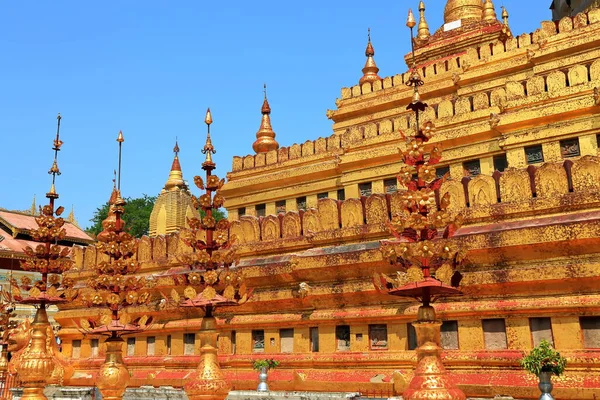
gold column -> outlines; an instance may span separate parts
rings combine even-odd
[[[419,317],[417,322],[413,324],[416,331],[418,348],[416,350],[418,363],[408,389],[404,391],[403,398],[407,400],[431,400],[435,399],[462,400],[466,399],[465,394],[459,389],[454,386],[451,382],[440,357],[442,350],[440,346],[441,322],[435,319],[435,311],[433,307],[429,306],[421,306],[419,309]]]
[[[18,371],[23,387],[23,394],[22,399],[29,400],[42,400],[47,398],[43,392],[46,385],[46,381],[50,376],[54,368],[54,361],[51,355],[47,351],[46,342],[47,338],[46,333],[49,326],[50,326],[44,304],[41,304],[36,313],[31,329],[31,339],[23,353],[18,367]]]
[[[203,317],[199,334],[201,345],[201,361],[196,371],[184,386],[185,392],[190,400],[222,400],[226,398],[230,390],[229,384],[227,383],[219,366],[217,355],[217,345],[218,335],[216,319],[213,316]]]
[[[114,336],[106,340],[106,356],[105,361],[100,368],[97,380],[96,385],[101,392],[104,400],[121,400],[130,380],[129,371],[123,362],[122,355],[123,339],[119,337]]]

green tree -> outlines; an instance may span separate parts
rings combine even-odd
[[[156,198],[145,194],[139,198],[130,198],[125,199],[126,203],[124,217],[126,224],[126,230],[135,237],[141,237],[148,234],[149,230],[149,223],[150,217]],[[86,232],[94,237],[102,231],[102,221],[107,218],[109,207],[108,202],[96,209],[91,220],[92,225],[86,229]]]

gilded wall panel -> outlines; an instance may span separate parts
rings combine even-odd
[[[506,85],[506,91],[507,99],[514,99],[523,97],[525,94],[523,85],[519,82],[507,82]]]
[[[450,204],[449,209],[455,211],[463,209],[466,205],[464,188],[461,182],[454,180],[448,180],[443,183],[440,189],[440,198],[443,197],[446,193],[450,193]]]
[[[344,228],[363,225],[364,221],[362,202],[358,199],[347,199],[342,203],[341,208],[341,215],[342,227]]]
[[[596,59],[591,65],[590,68],[590,74],[592,81],[599,81],[600,79],[600,59]]]
[[[282,222],[282,238],[291,238],[301,236],[301,222],[300,217],[298,212],[294,211],[288,211],[284,216]]]
[[[382,81],[380,80],[376,80],[378,81],[373,82],[372,89],[373,91],[377,91],[382,89]]]
[[[376,137],[378,133],[377,125],[374,123],[368,123],[364,128],[364,139]]]
[[[97,255],[97,251],[95,247],[96,246],[91,245],[86,247],[84,255],[84,269],[89,270],[95,265],[96,265],[97,259],[96,260]]]
[[[441,118],[450,117],[454,115],[454,111],[452,102],[449,100],[444,100],[439,103],[438,108],[438,118]]]
[[[561,19],[558,24],[558,29],[560,33],[562,33],[570,31],[573,29],[573,21],[571,17],[567,16]]]
[[[491,57],[492,53],[490,45],[486,44],[484,44],[479,48],[479,52],[481,60],[484,60],[490,57]]]
[[[520,202],[527,201],[532,198],[532,194],[530,180],[528,172],[526,170],[513,168],[507,168],[500,178],[500,194],[502,203],[509,202]]]
[[[591,10],[588,12],[588,18],[589,24],[599,23],[600,21],[600,8],[596,8]]]
[[[152,260],[152,244],[150,238],[146,236],[144,236],[139,240],[138,245],[137,258],[138,262],[148,262]]]
[[[566,171],[561,163],[546,163],[535,171],[535,184],[537,197],[550,197],[559,196],[568,193],[568,183]]]
[[[243,168],[243,158],[238,156],[234,156],[233,158],[232,165],[232,171],[234,172],[241,171]]]
[[[506,47],[506,51],[510,51],[518,48],[518,39],[513,36],[510,37],[510,38],[506,40],[505,47]]]
[[[473,109],[476,111],[484,109],[489,108],[490,104],[489,103],[489,98],[487,93],[485,92],[481,92],[476,94],[473,98]]]
[[[494,106],[500,106],[504,104],[507,96],[505,91],[504,88],[495,88],[491,93],[491,105]]]
[[[179,237],[178,233],[172,233],[166,236],[167,250],[167,257],[170,258],[175,255],[178,254]]]
[[[327,138],[327,149],[330,150],[335,149],[339,149],[341,146],[341,139],[340,135],[334,134]]]
[[[230,226],[230,230],[229,232],[231,236],[235,236],[237,240],[236,242],[237,244],[241,244],[246,243],[245,238],[242,230],[241,223],[238,219],[238,221],[232,221]]]
[[[575,29],[580,28],[587,26],[588,22],[588,18],[586,12],[582,12],[573,17],[573,24]]]
[[[372,83],[366,82],[362,84],[361,89],[361,93],[363,94],[367,94],[372,92],[372,88],[371,84]]]
[[[280,147],[278,151],[278,161],[281,162],[287,161],[289,158],[289,149],[286,147]]]
[[[266,154],[264,153],[259,153],[254,156],[255,158],[255,167],[259,167],[267,165],[266,164]]]
[[[74,266],[73,266],[75,270],[80,270],[83,268],[84,264],[84,251],[85,251],[83,247],[76,245],[75,244],[72,248],[71,253],[71,258],[74,262]]]
[[[166,259],[167,255],[167,245],[165,237],[163,235],[159,235],[152,238],[152,248],[153,260],[157,261]]]
[[[526,33],[524,33],[518,36],[519,47],[523,48],[528,46],[531,45],[531,38],[530,34]]]
[[[360,127],[352,127],[342,134],[341,140],[342,146],[342,147],[346,148],[347,147],[351,144],[359,141],[363,139],[363,135]]]
[[[392,216],[401,214],[402,212],[405,208],[403,205],[401,197],[404,190],[400,190],[390,195],[390,208],[391,214]]]
[[[491,205],[497,203],[497,198],[495,180],[491,176],[483,175],[478,175],[470,180],[468,185],[469,199],[471,207],[482,205]]]
[[[558,92],[562,90],[566,87],[566,79],[565,74],[561,71],[554,71],[547,76],[547,82],[548,92],[553,93]]]
[[[266,164],[270,165],[275,164],[277,163],[278,159],[278,151],[276,150],[272,150],[266,153]]]
[[[455,105],[455,111],[456,115],[459,115],[469,113],[471,110],[471,103],[469,98],[467,97],[460,97],[456,100]]]
[[[390,77],[385,77],[383,80],[383,87],[384,89],[391,88],[393,85],[392,78]]]
[[[301,157],[302,155],[302,150],[300,144],[292,144],[289,149],[289,159],[296,159]]]
[[[339,229],[339,216],[338,201],[328,198],[324,199],[319,199],[317,205],[321,228],[325,231]]]
[[[260,240],[260,230],[258,220],[256,217],[250,216],[242,216],[240,219],[241,233],[240,240],[243,236],[242,243],[250,243],[255,242]]]
[[[314,209],[310,209],[305,211],[302,218],[303,230],[305,234],[312,232],[312,233],[321,231],[322,229],[318,211]]]
[[[571,169],[572,175],[573,187],[574,191],[592,190],[596,190],[600,188],[600,161],[598,157],[592,156],[585,156],[575,161]]]
[[[545,85],[544,78],[541,76],[534,76],[527,81],[526,86],[527,90],[527,94],[530,96],[537,95],[542,93],[545,92]]]
[[[393,131],[392,121],[390,120],[384,120],[379,123],[379,133],[380,135],[390,133]]]
[[[281,234],[280,221],[278,217],[274,215],[268,215],[262,219],[261,224],[261,240],[266,241],[276,240],[280,238]]]
[[[366,215],[366,220],[367,224],[384,224],[389,222],[388,210],[386,200],[384,195],[380,194],[373,194],[367,198],[365,203]]]
[[[588,82],[588,72],[586,67],[582,65],[577,65],[568,70],[568,74],[569,80],[569,84],[571,87],[574,86],[584,84]]]
[[[244,157],[243,164],[243,168],[245,169],[249,169],[254,168],[254,156],[250,155],[248,155]]]
[[[324,138],[319,137],[315,142],[315,152],[316,154],[325,153],[327,150],[327,140]]]
[[[303,145],[302,143],[302,148],[301,152],[303,157],[306,156],[312,155],[315,153],[314,142],[309,140],[307,140]]]

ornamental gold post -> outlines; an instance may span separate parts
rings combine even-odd
[[[466,398],[463,392],[454,385],[443,365],[441,358],[440,335],[441,321],[437,320],[434,308],[430,305],[435,299],[460,293],[458,287],[461,277],[457,269],[461,264],[465,253],[451,238],[462,222],[461,215],[454,216],[449,212],[450,198],[446,193],[440,200],[435,194],[447,177],[437,177],[434,165],[441,159],[441,150],[435,146],[426,146],[433,133],[433,125],[430,121],[420,126],[419,115],[428,105],[421,100],[418,88],[424,84],[415,65],[413,30],[416,24],[414,16],[410,10],[406,24],[410,29],[413,60],[408,86],[412,86],[414,91],[411,103],[406,108],[415,112],[416,132],[407,137],[407,150],[403,152],[404,165],[397,180],[407,188],[402,195],[403,210],[393,217],[390,229],[396,239],[382,242],[382,251],[385,258],[400,269],[395,279],[379,273],[374,276],[375,287],[380,291],[391,295],[416,298],[420,301],[417,320],[414,325],[417,337],[417,365],[408,387],[402,394],[405,400],[428,400],[433,399],[462,400]]]
[[[205,145],[201,152],[206,156],[201,168],[205,171],[205,178],[194,176],[194,184],[205,193],[198,197],[192,197],[195,208],[200,209],[201,218],[188,218],[186,224],[190,227],[181,231],[180,235],[185,244],[192,248],[192,252],[181,256],[182,267],[169,272],[162,278],[171,280],[171,297],[178,306],[201,308],[204,312],[199,333],[201,360],[196,370],[183,386],[189,400],[223,400],[228,395],[230,388],[219,365],[217,350],[218,330],[214,312],[217,307],[240,305],[246,302],[251,293],[247,288],[241,275],[233,265],[237,262],[238,258],[232,246],[235,237],[229,235],[229,222],[225,219],[216,221],[213,211],[223,206],[224,199],[219,192],[226,181],[212,174],[216,167],[211,155],[216,153],[210,134],[210,127],[213,121],[209,108],[206,114],[207,136]],[[181,284],[185,286],[182,295],[177,291]]]
[[[48,382],[61,384],[64,377],[66,364],[54,348],[52,328],[48,321],[46,310],[47,305],[62,303],[73,299],[77,292],[72,288],[73,282],[69,278],[60,279],[60,275],[69,270],[72,262],[68,257],[70,250],[57,244],[67,235],[64,226],[65,221],[60,216],[64,210],[63,206],[55,209],[55,200],[59,197],[55,187],[56,176],[61,174],[57,163],[58,154],[63,143],[60,139],[60,126],[61,118],[60,113],[57,117],[57,128],[56,137],[53,142],[54,160],[48,173],[52,176],[52,184],[46,196],[50,203],[40,209],[40,215],[35,218],[39,228],[30,231],[33,239],[40,244],[34,248],[27,246],[24,250],[28,258],[20,264],[23,270],[39,273],[42,279],[33,283],[26,277],[22,278],[20,284],[16,280],[11,279],[13,297],[18,302],[37,306],[37,310],[30,332],[30,338],[22,351],[16,358],[16,370],[24,389],[23,399],[45,399],[43,392]],[[29,296],[24,299],[21,295],[21,290],[28,291]]]
[[[120,192],[123,133],[119,132],[117,140],[119,145],[118,160],[118,170],[113,181],[113,189],[109,202],[109,210],[107,218],[102,222],[103,231],[98,234],[97,250],[108,256],[108,260],[94,264],[94,276],[85,283],[87,287],[80,290],[82,300],[90,307],[99,307],[107,309],[108,313],[103,314],[98,320],[85,318],[80,321],[81,328],[88,333],[95,335],[108,335],[106,342],[106,357],[97,375],[96,384],[105,400],[121,400],[131,377],[122,357],[123,341],[122,336],[142,331],[152,320],[145,315],[134,319],[125,311],[132,306],[145,307],[152,301],[149,289],[150,283],[143,278],[135,275],[141,267],[136,260],[138,241],[125,231],[125,222],[122,218],[126,203]]]

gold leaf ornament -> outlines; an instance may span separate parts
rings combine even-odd
[[[150,318],[146,315],[145,315],[141,317],[138,322],[138,325],[142,327],[146,326],[147,323],[149,319]]]
[[[131,315],[127,313],[122,313],[120,317],[119,316],[119,321],[121,325],[126,325],[130,323],[131,321]]]
[[[84,318],[83,317],[80,321],[80,325],[82,329],[87,330],[89,330],[91,326],[88,320]]]
[[[418,267],[414,266],[411,266],[406,272],[406,278],[408,282],[420,282],[424,280],[424,277],[422,269]]]
[[[187,286],[184,290],[184,297],[188,299],[192,299],[196,297],[197,293],[195,289],[193,287],[189,286]]]
[[[179,303],[181,299],[179,293],[174,289],[172,289],[170,293],[171,294],[171,298],[177,303]]]
[[[223,296],[229,300],[233,300],[235,297],[235,290],[233,286],[232,285],[228,285],[224,291],[223,294]]]
[[[29,295],[32,297],[38,297],[41,293],[41,292],[38,288],[34,286],[29,291]]]
[[[209,300],[213,299],[216,295],[217,294],[215,289],[211,286],[207,286],[203,291],[201,295],[206,299]]]
[[[451,285],[451,280],[454,273],[454,272],[452,268],[449,264],[445,263],[440,267],[436,270],[435,275],[436,279],[447,285]]]
[[[105,314],[101,316],[100,321],[101,324],[106,326],[110,326],[112,321],[112,317],[110,315],[106,314]]]

